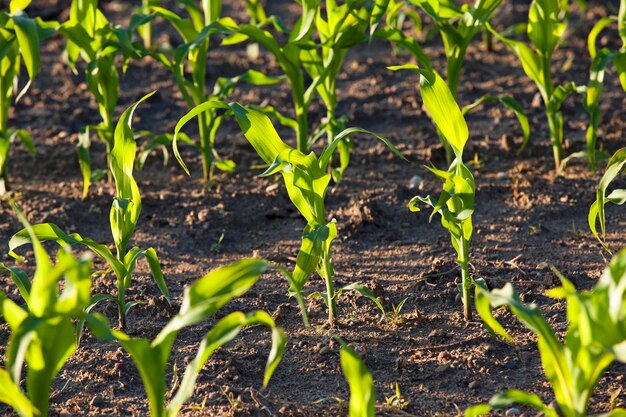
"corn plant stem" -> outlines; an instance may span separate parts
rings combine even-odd
[[[472,314],[470,298],[471,280],[469,273],[469,242],[462,238],[459,241],[460,256],[458,262],[461,269],[461,274],[462,298],[464,317],[465,321],[468,322],[472,320]]]
[[[303,322],[305,328],[310,328],[310,322],[308,314],[306,305],[303,298],[302,293],[298,290],[296,290],[295,294],[299,307],[301,311]]]
[[[8,116],[10,104],[10,96],[6,102],[4,97],[0,97],[0,140],[5,141],[9,141],[8,126]],[[0,196],[10,190],[8,179],[8,151],[0,169]],[[5,84],[6,80],[0,76],[0,88],[1,96],[4,96]]]
[[[297,137],[297,149],[301,152],[306,154],[309,151],[308,146],[308,112],[304,106],[304,102],[300,100],[296,100],[295,108],[296,118],[298,126]]]
[[[118,294],[117,292],[118,315],[118,323],[121,330],[125,330],[126,328],[125,296],[126,284],[125,282],[126,278],[125,276],[117,276],[117,286]],[[115,246],[117,246],[117,259],[124,265],[124,259],[127,251],[126,250],[125,245]]]
[[[326,285],[326,289],[328,300],[328,323],[331,328],[335,327],[335,319],[336,311],[335,294],[333,284],[333,270],[331,262],[330,253],[330,248],[328,244],[325,244],[324,254],[321,259],[322,265],[322,271],[324,280]]]
[[[118,312],[118,323],[121,330],[125,330],[126,328],[125,300],[125,286],[124,277],[119,277],[118,275],[117,280],[117,286],[118,292],[117,296]]]
[[[198,119],[198,124],[200,139],[200,148],[202,155],[203,181],[203,185],[209,188],[212,182],[213,158],[213,147],[211,142],[209,124],[210,115],[207,112],[199,114]]]
[[[142,32],[142,37],[145,49],[151,49],[152,47],[153,29],[153,25],[152,20],[143,25]],[[150,14],[150,0],[142,0],[141,12],[146,15]]]
[[[327,121],[326,129],[327,139],[327,144],[329,145],[333,142],[336,135],[335,128],[335,111],[334,107],[329,106],[327,109],[327,117],[326,115]],[[332,174],[333,166],[333,160],[332,155],[328,165],[328,172]]]
[[[555,167],[555,173],[559,175],[561,166],[563,137],[562,124],[560,121],[560,111],[549,111],[548,106],[549,102],[552,97],[554,90],[554,86],[552,81],[550,68],[551,54],[541,54],[541,61],[544,83],[543,89],[544,87],[543,97],[546,108],[546,114],[548,121],[551,142],[553,147],[553,151]]]
[[[562,153],[563,135],[563,128],[561,120],[561,112],[547,112],[546,115],[547,116],[550,134],[550,138],[552,143],[555,167],[555,173],[559,174],[561,170]]]
[[[113,178],[111,166],[111,154],[113,146],[113,140],[114,130],[112,126],[105,124],[106,130],[102,131],[98,130],[98,135],[103,142],[105,142],[106,148],[106,166],[107,178],[108,184],[113,184]]]

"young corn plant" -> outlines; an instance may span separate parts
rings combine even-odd
[[[183,39],[184,44],[180,45],[171,58],[162,52],[153,54],[173,75],[189,109],[211,99],[225,100],[240,81],[256,85],[269,85],[281,82],[282,77],[269,77],[255,70],[249,70],[238,76],[230,78],[219,78],[215,83],[211,93],[207,93],[207,55],[212,35],[232,33],[236,26],[230,18],[220,19],[221,2],[204,2],[201,9],[192,3],[184,4],[191,18],[184,19],[170,11],[159,7],[153,8],[156,16],[162,17],[173,25]],[[215,150],[215,141],[217,132],[224,119],[213,110],[209,110],[198,116],[199,141],[191,144],[202,154],[203,182],[206,186],[212,185],[214,168],[227,171],[234,169],[233,161],[222,159]],[[185,74],[185,67],[190,68],[189,76]],[[203,16],[203,20],[196,17]],[[259,9],[254,11],[260,13]]]
[[[590,168],[595,174],[597,156],[605,157],[604,153],[597,150],[598,130],[601,116],[600,109],[600,103],[604,82],[605,73],[610,65],[613,63],[623,88],[626,92],[626,0],[621,0],[618,15],[603,18],[596,23],[588,35],[588,48],[592,61],[590,72],[590,78],[586,90],[583,95],[583,104],[590,117],[589,126],[586,133],[586,152]],[[622,44],[619,50],[613,51],[603,47],[599,52],[596,46],[598,38],[603,30],[612,23],[617,23],[617,28]]]
[[[622,171],[626,162],[626,148],[622,148],[615,153],[609,160],[606,170],[599,183],[596,193],[596,200],[591,206],[588,215],[588,224],[593,234],[607,251],[611,252],[606,242],[606,223],[605,208],[606,204],[610,203],[618,205],[623,205],[626,201],[626,189],[614,189],[611,193],[607,195],[607,191],[610,185]],[[600,226],[600,232],[597,228],[598,222]]]
[[[149,402],[151,417],[175,417],[185,403],[194,395],[195,385],[200,372],[215,350],[234,339],[244,327],[263,325],[271,330],[272,347],[268,357],[262,385],[267,386],[285,351],[286,338],[282,329],[278,327],[266,312],[256,311],[247,314],[238,311],[227,315],[219,320],[203,337],[195,357],[190,361],[178,386],[173,381],[171,390],[176,390],[171,399],[167,402],[168,385],[166,379],[169,358],[177,335],[183,329],[203,322],[212,316],[230,300],[243,294],[253,285],[268,266],[266,261],[255,259],[245,259],[214,270],[185,289],[180,311],[167,324],[152,341],[142,338],[132,337],[120,331],[111,330],[105,317],[95,314],[89,317],[88,324],[94,335],[98,338],[106,340],[117,340],[130,355],[140,373]]]
[[[437,200],[430,196],[424,197],[415,196],[409,203],[410,210],[415,212],[420,211],[418,203],[425,203],[433,208],[430,219],[438,213],[441,217],[441,225],[450,232],[452,244],[457,254],[457,262],[461,270],[461,283],[460,288],[465,320],[470,322],[472,315],[470,290],[474,282],[469,273],[470,251],[470,245],[473,231],[472,218],[474,209],[475,189],[474,177],[469,169],[463,162],[462,156],[464,148],[469,136],[468,128],[462,113],[450,90],[444,80],[434,71],[420,68],[415,65],[405,65],[389,68],[393,70],[411,70],[420,73],[420,89],[424,104],[441,135],[450,145],[455,157],[447,171],[437,169],[433,167],[427,168],[443,182],[443,188],[440,196]]]
[[[484,30],[491,17],[501,4],[501,0],[476,0],[473,5],[469,4],[463,4],[459,6],[448,0],[441,1],[417,0],[409,0],[418,6],[433,19],[442,38],[446,56],[446,82],[454,98],[458,102],[458,88],[461,76],[463,64],[468,47],[475,36],[479,31]],[[486,101],[495,101],[514,112],[522,128],[524,139],[520,151],[524,148],[530,135],[529,123],[520,105],[513,97],[507,96],[500,97],[488,95],[463,108],[464,115]],[[443,136],[442,139],[448,164],[452,162],[455,153]],[[429,67],[431,63],[427,64],[420,60],[420,64],[425,67]]]
[[[38,73],[40,68],[40,58],[39,45],[40,41],[52,35],[56,23],[46,23],[39,19],[30,19],[23,10],[30,4],[30,1],[23,1],[11,0],[9,7],[9,12],[0,11],[0,195],[4,194],[10,189],[8,178],[8,162],[10,146],[14,139],[18,139],[23,143],[30,154],[34,156],[35,150],[31,136],[26,130],[20,129],[14,130],[9,128],[9,110],[13,101],[14,89],[17,84],[22,63],[26,68],[29,81],[16,96],[15,102],[27,91],[32,81]]]
[[[22,306],[17,304],[0,291],[0,316],[8,324],[11,334],[6,345],[5,363],[6,369],[0,368],[0,402],[9,405],[22,417],[44,417],[48,415],[51,386],[57,374],[77,348],[77,334],[81,330],[74,325],[75,321],[84,319],[85,311],[90,303],[91,281],[91,261],[86,259],[75,259],[66,247],[58,252],[55,266],[38,239],[36,234],[19,211],[15,209],[24,225],[33,245],[36,263],[36,269],[31,283],[24,273],[12,267],[12,274],[17,273],[25,278],[29,286],[19,289],[26,305]],[[25,367],[25,381],[26,391],[22,390],[21,384]]]
[[[331,176],[327,173],[331,158],[339,142],[348,135],[359,132],[371,134],[383,141],[397,155],[403,158],[399,152],[386,138],[359,128],[349,128],[338,134],[333,142],[327,146],[318,158],[313,152],[307,155],[288,145],[281,139],[268,116],[258,110],[247,108],[235,103],[230,105],[217,100],[211,100],[196,107],[180,119],[175,128],[173,146],[175,156],[186,171],[187,169],[177,149],[177,137],[183,126],[192,119],[208,109],[222,109],[233,113],[244,135],[259,155],[269,167],[261,176],[268,176],[278,173],[282,174],[289,197],[296,208],[307,221],[302,237],[302,244],[296,260],[296,266],[293,273],[281,267],[290,284],[290,293],[296,297],[301,310],[305,327],[309,326],[307,310],[302,293],[304,286],[316,270],[325,282],[326,292],[322,296],[328,307],[328,325],[334,328],[336,312],[336,293],[333,285],[334,269],[332,259],[332,243],[338,234],[334,220],[328,221],[325,206],[325,200]]]
[[[550,326],[536,305],[523,303],[511,283],[490,292],[477,287],[476,300],[477,310],[488,329],[511,343],[511,338],[492,314],[491,308],[505,306],[525,325],[537,335],[540,355],[546,377],[551,385],[560,412],[544,404],[541,398],[535,394],[515,389],[496,394],[487,404],[478,405],[466,410],[465,417],[472,417],[487,414],[492,409],[506,408],[514,403],[523,404],[539,411],[548,417],[588,417],[588,404],[596,384],[613,361],[626,362],[626,264],[626,250],[616,255],[593,290],[577,292],[573,284],[558,273],[562,286],[549,290],[547,294],[553,298],[566,300],[568,328],[562,343],[555,330]],[[615,417],[626,415],[626,409],[614,409],[602,417]]]
[[[225,100],[238,82],[245,82],[257,85],[271,85],[282,81],[281,77],[268,77],[257,71],[250,70],[237,77],[216,80],[212,93],[207,92],[207,56],[212,35],[232,33],[236,25],[230,18],[220,19],[221,1],[203,1],[201,7],[192,2],[187,1],[183,3],[190,17],[183,18],[171,11],[161,7],[152,7],[155,16],[163,18],[175,28],[183,40],[183,44],[176,48],[172,57],[162,52],[154,52],[153,57],[163,64],[173,75],[189,110],[211,98]],[[198,116],[199,143],[192,143],[200,152],[202,156],[203,182],[205,186],[210,186],[213,180],[214,167],[228,172],[234,169],[234,162],[220,158],[215,149],[215,136],[223,120],[212,109]],[[255,17],[261,10],[253,9]],[[186,75],[186,68],[191,70]]]
[[[563,132],[563,117],[561,109],[563,103],[568,96],[576,92],[580,93],[584,92],[584,87],[577,87],[572,81],[556,87],[553,82],[551,71],[552,56],[559,44],[567,26],[567,3],[559,0],[533,0],[530,6],[528,18],[527,34],[534,48],[530,47],[523,42],[508,39],[497,32],[486,22],[486,26],[494,36],[502,41],[520,59],[524,71],[529,78],[534,81],[544,102],[552,146],[555,166],[555,173],[560,174],[562,167],[564,137]]]
[[[269,53],[273,55],[280,66],[290,85],[295,115],[295,120],[281,115],[279,120],[293,129],[296,135],[296,148],[303,153],[307,153],[309,149],[309,108],[318,84],[322,82],[321,78],[313,79],[307,86],[302,61],[302,53],[306,48],[313,47],[310,39],[310,35],[314,28],[313,24],[319,7],[319,0],[305,0],[301,2],[303,12],[290,33],[278,17],[273,16],[255,24],[241,24],[236,27],[234,36],[224,43],[231,44],[245,41],[249,39],[264,47]],[[288,32],[288,38],[282,46],[275,35],[262,28],[267,25],[272,25],[280,34]]]
[[[345,129],[344,117],[337,115],[337,107],[339,103],[337,92],[337,79],[342,68],[346,55],[350,49],[368,39],[367,32],[368,25],[375,29],[385,13],[388,3],[384,1],[379,1],[372,4],[360,2],[347,2],[340,4],[333,0],[326,0],[325,5],[325,19],[319,1],[315,15],[314,26],[320,42],[315,44],[311,38],[311,47],[303,48],[300,55],[303,67],[312,80],[320,80],[315,88],[326,108],[326,118],[320,127],[319,132],[314,132],[308,139],[307,150],[311,147],[319,137],[326,133],[327,144],[333,143],[337,134]],[[331,174],[335,183],[340,181],[349,164],[351,146],[349,137],[346,137],[336,145],[339,153],[339,166],[331,167]]]
[[[91,239],[81,237],[78,233],[67,234],[54,224],[48,223],[35,225],[31,228],[40,241],[53,240],[62,245],[82,244],[105,260],[116,276],[117,280],[117,296],[102,294],[94,296],[93,304],[106,299],[116,300],[118,307],[119,325],[123,330],[126,325],[126,317],[129,310],[140,302],[135,301],[127,302],[125,294],[132,283],[132,274],[139,258],[145,256],[156,284],[164,297],[169,301],[169,293],[156,252],[153,248],[141,249],[137,247],[129,248],[128,246],[136,228],[142,208],[141,197],[137,184],[132,175],[136,152],[136,144],[131,126],[132,116],[137,106],[154,93],[150,93],[127,109],[122,115],[115,129],[111,154],[111,168],[116,187],[116,193],[110,212],[110,224],[116,251],[115,256],[106,245],[97,243]],[[10,252],[15,258],[22,259],[13,250],[32,241],[29,230],[22,230],[13,236],[9,242]]]
[[[102,172],[93,172],[89,151],[91,130],[95,130],[99,138],[106,144],[107,166],[106,172],[111,182],[111,154],[114,144],[114,114],[119,95],[120,85],[117,57],[122,54],[122,71],[125,72],[130,58],[139,59],[147,53],[138,42],[132,42],[132,35],[138,26],[146,22],[147,17],[138,15],[132,17],[128,28],[112,25],[98,8],[98,0],[72,0],[69,20],[61,25],[59,30],[67,39],[66,51],[69,64],[75,72],[79,56],[86,62],[85,74],[88,87],[97,102],[102,122],[97,125],[84,127],[79,134],[78,155],[84,183],[83,198],[86,197],[92,179],[99,178]]]
[[[351,48],[368,39],[367,30],[369,24],[371,36],[384,16],[388,6],[388,1],[345,2],[341,4],[333,0],[327,0],[323,9],[319,0],[306,0],[302,2],[303,9],[301,17],[289,35],[288,41],[282,47],[270,32],[262,29],[263,25],[273,23],[275,28],[283,32],[287,30],[276,17],[269,18],[257,25],[240,25],[237,32],[241,36],[233,38],[232,42],[239,42],[249,38],[263,46],[276,58],[290,83],[295,110],[295,120],[275,113],[281,123],[294,129],[296,136],[297,149],[305,154],[325,133],[328,144],[333,143],[337,134],[345,129],[344,117],[337,115],[338,100],[336,83],[347,53]],[[351,146],[350,139],[347,135],[336,147],[339,153],[339,163],[337,167],[329,166],[334,182],[340,181],[349,163]],[[326,108],[326,117],[317,130],[309,133],[309,108],[316,91]],[[377,37],[386,38],[393,35],[383,31]],[[312,80],[309,84],[305,82],[308,77]],[[319,40],[313,39],[316,32]]]

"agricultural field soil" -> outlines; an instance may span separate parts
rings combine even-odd
[[[412,214],[406,206],[413,195],[437,194],[441,184],[424,166],[444,166],[444,153],[433,127],[421,105],[417,74],[388,71],[387,66],[413,62],[410,56],[380,41],[358,46],[348,55],[339,83],[341,104],[338,112],[347,116],[350,124],[386,135],[406,156],[407,162],[391,154],[383,144],[365,136],[354,137],[354,155],[344,180],[327,197],[329,215],[336,220],[339,234],[333,255],[338,287],[358,281],[373,289],[388,309],[409,297],[397,321],[382,320],[374,304],[352,291],[340,294],[337,330],[325,328],[326,311],[320,299],[309,300],[313,327],[304,330],[295,299],[287,298],[288,283],[276,272],[268,271],[246,295],[233,301],[208,322],[183,331],[175,343],[168,378],[178,379],[208,328],[228,312],[260,309],[269,312],[288,333],[287,351],[268,388],[262,389],[262,373],[270,345],[269,333],[261,327],[247,329],[234,342],[217,351],[201,373],[193,400],[180,413],[184,416],[291,416],[326,417],[346,415],[349,393],[339,365],[339,347],[332,335],[340,335],[362,355],[377,385],[377,416],[454,416],[472,404],[486,401],[494,394],[506,388],[530,389],[549,403],[554,397],[543,374],[534,336],[506,311],[496,313],[517,342],[513,347],[490,337],[478,319],[465,324],[455,283],[460,275],[448,236],[436,217],[429,223],[429,209]],[[589,232],[587,217],[598,180],[583,162],[571,162],[563,176],[554,177],[547,124],[535,85],[525,76],[517,59],[497,40],[490,53],[478,36],[468,52],[459,89],[460,104],[467,104],[485,94],[513,94],[530,117],[532,131],[528,147],[517,156],[522,134],[513,114],[489,104],[468,115],[471,139],[465,157],[473,161],[477,187],[471,272],[494,288],[512,281],[526,302],[536,302],[561,335],[566,328],[565,303],[543,295],[559,282],[549,265],[553,265],[583,290],[593,287],[610,258]],[[217,174],[212,190],[202,190],[200,156],[188,146],[182,152],[192,172],[189,178],[172,157],[164,167],[162,153],[154,152],[136,176],[143,197],[143,209],[133,244],[156,248],[173,298],[171,306],[160,296],[145,264],[140,265],[128,298],[147,301],[130,311],[128,326],[130,335],[153,338],[180,306],[182,288],[216,267],[246,257],[260,257],[293,268],[304,221],[291,205],[280,177],[259,178],[258,158],[233,121],[226,122],[216,142],[221,155],[238,163],[235,172]],[[82,184],[76,153],[77,133],[82,126],[99,122],[98,112],[82,75],[74,75],[63,60],[63,41],[57,36],[43,43],[42,71],[27,94],[12,110],[10,126],[27,128],[35,139],[37,154],[32,159],[22,145],[15,143],[9,168],[16,202],[32,223],[49,222],[100,242],[111,242],[108,216],[114,190],[105,179],[93,185],[87,198],[81,201]],[[51,416],[145,416],[150,413],[139,374],[128,355],[114,343],[98,342],[87,332],[77,352],[61,370],[51,393]],[[155,132],[171,132],[186,108],[170,74],[154,61],[132,62],[123,79],[118,113],[152,89],[158,93],[138,108],[133,126]],[[617,11],[617,5],[592,1],[583,15],[574,7],[565,43],[554,56],[556,81],[587,84],[589,63],[585,37],[595,20]],[[278,64],[262,50],[258,57],[249,59],[244,46],[220,47],[216,39],[209,55],[209,77],[234,76],[249,68],[279,75]],[[610,153],[623,146],[625,97],[614,74],[608,74],[602,106],[600,145]],[[247,104],[270,104],[291,115],[292,108],[287,84],[276,87],[237,87],[232,100]],[[579,98],[569,98],[564,106],[567,154],[584,149],[588,118]],[[593,396],[591,408],[594,413],[609,411],[611,394],[626,387],[624,364],[611,365]],[[608,207],[608,243],[614,250],[626,246],[626,217],[623,207]],[[493,21],[498,28],[508,27],[527,18],[527,3],[506,1]],[[29,14],[65,21],[69,0],[34,1]],[[137,2],[101,1],[101,7],[112,21],[124,24]],[[22,227],[5,202],[0,207],[0,241],[5,243]],[[271,0],[267,9],[292,24],[300,8],[295,2]],[[438,37],[423,42],[437,69],[444,73],[444,53]],[[94,293],[115,293],[115,278],[111,274],[94,278]],[[244,1],[229,0],[223,14],[245,21]],[[164,23],[157,24],[157,42],[176,45],[179,39]],[[1,275],[0,289],[17,301],[18,293],[6,274]],[[94,138],[94,164],[104,166],[104,146]],[[102,303],[96,308],[116,323],[115,305]],[[391,399],[397,384],[406,403],[402,411]],[[315,101],[310,119],[315,126],[325,110]],[[323,291],[323,281],[315,276],[305,290]],[[31,273],[34,262],[31,250],[21,249],[28,262],[23,267]],[[8,326],[0,324],[0,346],[5,346],[9,336]],[[602,43],[617,45],[617,34],[608,33]],[[13,416],[13,412],[0,405],[0,415]],[[291,131],[279,130],[285,139],[292,141]],[[626,398],[618,394],[617,405]]]

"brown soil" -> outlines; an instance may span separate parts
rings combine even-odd
[[[343,182],[327,199],[330,215],[337,220],[339,234],[334,253],[337,287],[357,281],[376,289],[387,307],[409,297],[402,312],[403,323],[381,322],[374,304],[349,292],[340,296],[338,334],[359,349],[376,382],[379,415],[452,416],[506,388],[528,389],[549,402],[554,398],[543,374],[533,335],[507,313],[500,316],[517,341],[517,349],[492,339],[478,322],[464,323],[455,287],[455,254],[438,220],[428,223],[429,212],[409,213],[407,203],[414,194],[438,193],[440,184],[423,166],[429,162],[442,166],[443,153],[433,128],[422,109],[415,74],[390,72],[385,67],[410,61],[406,54],[393,55],[388,44],[377,42],[356,47],[349,55],[340,80],[341,112],[355,125],[387,135],[409,159],[407,163],[394,156],[380,143],[365,137],[357,139],[352,163]],[[467,54],[459,101],[464,105],[485,94],[514,94],[531,118],[532,136],[526,152],[515,154],[522,137],[513,115],[495,106],[486,106],[468,116],[472,139],[465,157],[479,160],[475,170],[477,188],[472,272],[495,288],[512,281],[527,302],[537,302],[558,330],[566,329],[565,305],[542,295],[559,282],[546,265],[553,264],[581,289],[592,288],[609,258],[588,230],[586,218],[598,182],[583,163],[573,163],[561,178],[551,174],[553,163],[542,106],[532,106],[536,90],[513,55],[500,43],[488,54],[478,38]],[[165,167],[156,153],[137,176],[145,205],[133,244],[157,249],[175,303],[170,309],[162,302],[144,264],[138,270],[129,297],[149,301],[130,312],[128,333],[152,338],[178,308],[183,287],[214,268],[243,257],[258,256],[292,267],[304,222],[290,204],[280,177],[260,178],[250,167],[260,161],[232,122],[228,122],[219,138],[219,152],[239,163],[236,172],[217,175],[215,189],[204,193],[199,186],[200,164],[198,155],[187,148],[183,154],[193,171],[190,179],[173,160]],[[266,330],[248,329],[234,342],[216,353],[201,374],[195,396],[181,414],[187,416],[332,416],[345,415],[349,390],[340,370],[338,349],[324,325],[325,311],[320,302],[311,301],[312,329],[303,330],[296,301],[287,297],[287,284],[276,272],[269,272],[245,296],[228,304],[218,317],[232,311],[261,309],[270,312],[287,332],[289,347],[267,390],[261,389],[263,366],[270,344]],[[36,140],[37,154],[33,160],[19,143],[13,147],[10,172],[19,205],[32,223],[50,222],[101,242],[111,242],[108,218],[112,190],[103,182],[94,185],[87,200],[80,200],[82,185],[76,155],[77,131],[86,124],[99,122],[96,107],[82,76],[74,76],[60,58],[63,44],[57,36],[43,44],[42,71],[28,94],[14,108],[11,126],[27,128]],[[148,407],[138,372],[127,355],[114,343],[100,343],[87,333],[78,351],[56,377],[51,400],[51,416],[148,416]],[[123,80],[119,111],[152,89],[159,93],[136,111],[135,127],[170,133],[186,109],[170,75],[153,61],[132,62]],[[555,68],[572,65],[565,73],[557,71],[556,80],[585,84],[590,64],[585,45],[586,34],[597,17],[608,14],[604,5],[591,4],[583,23],[575,12],[566,44],[555,54]],[[601,144],[611,152],[622,146],[624,96],[613,73],[609,75],[602,105]],[[250,62],[241,48],[214,48],[210,55],[210,77],[235,75],[250,67],[279,74],[275,61],[264,54]],[[564,107],[567,153],[583,149],[587,117],[578,98],[569,98]],[[248,104],[267,101],[287,113],[292,112],[287,85],[277,88],[238,88],[233,99]],[[592,398],[592,412],[608,411],[610,394],[625,387],[623,365],[611,365]],[[181,370],[214,320],[180,333],[170,362]],[[613,249],[626,245],[624,208],[608,208],[608,241]],[[527,5],[507,2],[495,21],[501,27],[526,18]],[[6,242],[21,226],[7,205],[0,206],[0,241]],[[48,0],[30,13],[63,20],[68,1]],[[104,11],[113,21],[122,22],[130,7],[124,2],[103,2]],[[403,412],[385,404],[397,382],[409,405]],[[437,38],[426,43],[426,50],[438,68],[443,68],[443,50]],[[272,0],[270,11],[290,19],[299,8]],[[94,292],[116,292],[111,276],[94,281]],[[7,276],[0,277],[0,289],[15,299],[19,296]],[[244,16],[243,2],[232,2],[224,14]],[[94,162],[102,164],[104,147],[94,142]],[[409,180],[417,174],[425,179],[419,189],[409,189]],[[115,322],[115,307],[102,304],[99,310]],[[316,124],[324,110],[316,101],[310,119]],[[313,278],[306,291],[323,290],[320,278]],[[4,324],[0,328],[0,346],[4,346],[10,333]],[[175,35],[165,31],[160,40],[176,41]],[[1,415],[14,415],[1,405]]]

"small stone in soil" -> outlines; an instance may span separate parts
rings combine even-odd
[[[91,400],[89,404],[92,406],[100,408],[105,404],[105,401],[103,397],[99,395],[95,395]]]
[[[505,417],[510,417],[519,416],[521,413],[519,409],[515,408],[509,408],[505,413]]]
[[[473,389],[477,389],[479,387],[480,383],[477,381],[472,381],[468,384],[468,388]]]
[[[417,174],[410,179],[408,187],[409,189],[413,189],[419,187],[423,182],[423,178]]]

